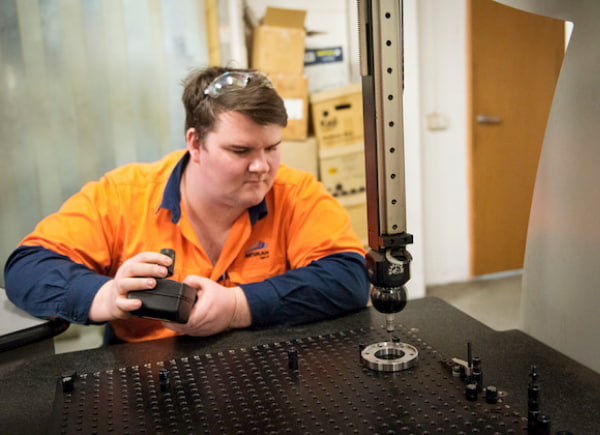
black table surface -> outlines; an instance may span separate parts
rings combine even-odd
[[[527,390],[531,365],[535,365],[539,371],[543,412],[552,418],[554,431],[567,430],[574,434],[600,433],[600,375],[518,330],[495,331],[439,299],[430,297],[410,301],[405,309],[395,317],[400,330],[409,328],[419,339],[410,343],[417,348],[432,347],[444,358],[467,358],[467,343],[472,343],[473,354],[481,357],[485,371],[485,383],[493,384],[508,394],[512,406],[527,416]],[[233,331],[206,338],[189,337],[185,336],[132,344],[127,344],[41,357],[6,370],[0,369],[0,395],[2,402],[0,417],[3,433],[46,433],[52,414],[57,382],[61,375],[69,372],[90,373],[149,362],[181,358],[195,354],[220,352],[228,350],[336,333],[363,327],[384,329],[385,317],[370,307],[343,317],[305,325],[254,330]]]

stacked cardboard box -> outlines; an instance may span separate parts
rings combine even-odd
[[[335,196],[341,196],[364,192],[365,184],[362,96],[360,83],[311,94],[313,125],[318,144],[321,179],[326,188]]]
[[[306,33],[304,27],[306,11],[300,10],[267,7],[262,24],[254,29],[251,66],[268,74],[277,90],[284,100],[288,114],[288,125],[283,132],[283,140],[303,140],[307,138],[308,130],[308,86],[307,79],[304,75],[304,54]]]
[[[319,176],[317,151],[317,144],[315,136],[311,136],[304,140],[282,141],[281,146],[281,162],[289,166],[312,173],[318,180]]]
[[[360,84],[353,84],[312,94],[310,98],[311,102],[313,126],[318,144],[319,165],[321,180],[326,188],[347,208],[350,213],[354,229],[366,244],[368,232],[366,213],[364,144],[362,90]]]

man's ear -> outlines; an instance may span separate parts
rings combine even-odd
[[[186,132],[185,137],[186,141],[187,149],[190,154],[192,160],[197,160],[199,157],[199,152],[201,147],[200,140],[194,128],[189,128]]]

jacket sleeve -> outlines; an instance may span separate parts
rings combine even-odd
[[[343,314],[366,306],[370,288],[363,256],[353,252],[341,252],[313,261],[306,266],[291,270],[260,282],[240,285],[246,295],[252,315],[253,326],[265,326],[277,324],[301,324]]]
[[[73,323],[78,323],[89,324],[89,308],[98,289],[111,278],[97,274],[87,267],[53,251],[39,246],[19,246],[8,259],[4,271],[7,296],[17,306],[35,316],[41,318],[56,316]]]

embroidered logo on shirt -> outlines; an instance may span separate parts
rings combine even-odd
[[[258,257],[262,259],[269,257],[269,252],[267,248],[267,244],[263,241],[259,241],[248,248],[245,252],[245,258],[254,257]]]

